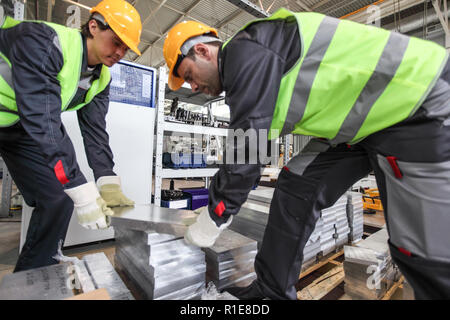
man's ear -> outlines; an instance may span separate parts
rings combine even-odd
[[[211,51],[210,49],[206,44],[202,43],[197,43],[194,47],[194,52],[199,56],[205,59],[209,60],[211,57]]]
[[[97,21],[96,21],[93,19],[91,19],[88,24],[89,26],[89,30],[92,36],[93,36],[97,33],[98,29]]]

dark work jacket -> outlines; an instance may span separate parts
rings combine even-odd
[[[296,62],[300,55],[300,41],[296,22],[287,22],[282,19],[269,22],[257,22],[235,35],[225,47],[219,51],[218,61],[220,78],[226,95],[225,102],[230,108],[230,129],[241,129],[245,131],[251,128],[257,130],[262,129],[269,130],[276,103],[279,88],[282,77]],[[241,206],[246,200],[251,189],[260,180],[262,164],[230,164],[224,163],[211,181],[209,192],[209,209],[211,218],[219,225],[227,221],[229,216],[238,213]]]
[[[244,30],[237,33],[223,49],[219,50],[218,62],[220,78],[226,95],[225,103],[230,106],[230,129],[241,129],[245,131],[251,128],[269,130],[274,112],[281,80],[283,76],[296,62],[300,56],[301,50],[298,28],[296,21],[274,20],[254,23]],[[261,174],[261,164],[223,164],[212,180],[209,190],[209,212],[212,219],[219,225],[227,221],[230,216],[238,213],[242,205],[247,199],[249,192],[259,181]],[[439,79],[425,100],[421,107],[431,118],[448,119],[450,115],[449,94],[447,89],[450,70],[450,59]]]
[[[61,121],[61,105],[60,88],[57,76],[63,65],[63,55],[54,44],[56,33],[53,29],[43,23],[23,22],[16,27],[0,30],[0,49],[7,57],[11,61],[14,87],[20,120],[13,129],[20,129],[25,131],[39,147],[52,170],[60,159],[68,181],[63,188],[72,188],[87,182],[79,168],[73,145]],[[109,137],[106,131],[106,124],[105,117],[108,110],[110,84],[87,105],[77,111],[78,121],[83,139],[88,162],[93,171],[95,179],[107,175],[115,175],[113,171],[113,155],[109,145]],[[70,103],[69,108],[78,104],[84,97],[89,87],[89,83],[99,77],[102,65],[98,64],[92,72],[88,73],[86,39],[82,38],[84,51],[82,64],[81,77],[78,90]],[[5,133],[13,128],[0,128],[0,132]]]

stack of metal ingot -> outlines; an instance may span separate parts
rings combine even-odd
[[[379,299],[387,292],[394,282],[398,280],[400,274],[397,268],[393,263],[390,255],[387,242],[388,236],[386,229],[382,229],[367,238],[357,243],[353,246],[344,246],[344,251],[345,259],[344,263],[345,283],[345,292],[354,299],[371,299],[369,300]]]
[[[115,224],[116,250],[116,266],[124,272],[133,282],[138,289],[143,298],[157,300],[180,300],[199,299],[205,287],[205,276],[206,268],[204,252],[199,248],[185,243],[183,238],[172,235],[158,233],[152,230],[143,231],[121,228]]]
[[[303,253],[303,264],[305,264],[309,262],[310,261],[315,261],[317,257],[317,254],[321,251],[321,247],[320,242],[322,231],[323,225],[323,221],[322,219],[318,219],[315,228],[307,242],[304,248]]]
[[[70,298],[74,297],[77,293],[89,293],[101,288],[106,289],[111,300],[133,300],[134,298],[119,276],[110,262],[104,253],[97,253],[84,256],[82,260],[72,259],[77,261],[67,262],[5,275],[0,285],[0,300],[57,300]]]
[[[348,203],[347,195],[345,194],[337,200],[333,207],[335,211],[336,219],[335,230],[336,228],[336,233],[335,237],[336,241],[336,247],[340,247],[343,245],[348,243],[348,235],[350,231],[347,216],[347,201]]]
[[[321,216],[320,218],[323,222],[320,240],[320,248],[323,255],[325,255],[333,251],[336,247],[336,241],[335,237],[336,229],[335,230],[336,218],[335,209],[332,207],[321,210]]]
[[[355,243],[362,240],[364,225],[363,211],[363,207],[362,194],[358,192],[348,192],[347,195],[348,199],[347,206],[347,216],[350,228],[349,239],[351,243]]]
[[[203,249],[206,255],[206,261],[207,269],[206,278],[207,282],[213,281],[218,290],[231,286],[243,287],[249,285],[256,277],[254,270],[254,262],[257,251],[257,243],[258,242],[226,228],[221,234],[215,243],[212,247]]]

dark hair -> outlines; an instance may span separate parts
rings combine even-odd
[[[95,18],[94,17],[95,12],[94,14],[91,14],[87,22],[81,26],[81,32],[84,36],[88,38],[92,38],[93,37],[89,29],[89,23],[91,20],[95,20],[96,21],[98,26],[99,26],[99,29],[103,31],[108,29],[110,28],[106,23],[106,25],[101,21]]]
[[[186,56],[194,61],[195,61],[195,55],[194,46],[192,46],[188,52]],[[223,43],[219,40],[211,42],[209,42],[205,43],[205,44],[214,46],[215,47],[220,47]]]

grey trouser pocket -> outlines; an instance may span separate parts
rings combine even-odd
[[[436,261],[450,262],[450,161],[437,163],[425,163],[396,161],[402,174],[401,178],[396,177],[388,161],[385,157],[378,155],[378,163],[385,176],[387,199],[387,222],[391,241],[395,246],[405,249],[418,256]]]

